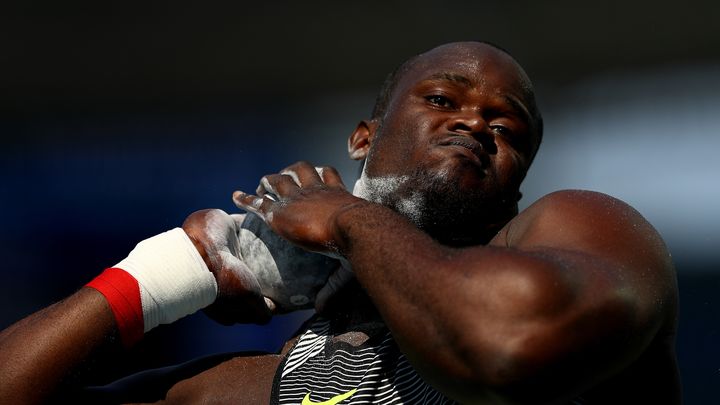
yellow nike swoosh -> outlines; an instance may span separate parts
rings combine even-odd
[[[310,396],[311,392],[308,392],[304,398],[303,397],[302,405],[334,405],[338,404],[342,401],[352,396],[358,389],[354,389],[350,391],[343,394],[338,395],[326,401],[320,402],[314,402],[310,400]]]

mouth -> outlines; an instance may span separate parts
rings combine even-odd
[[[488,157],[486,152],[480,143],[471,138],[463,136],[452,136],[447,138],[440,143],[440,146],[450,148],[469,158],[482,166],[486,166]]]

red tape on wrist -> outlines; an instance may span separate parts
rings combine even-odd
[[[124,270],[117,268],[108,268],[85,286],[98,290],[105,297],[109,304],[114,315],[119,335],[123,345],[127,348],[131,346],[142,338],[144,331],[144,323],[140,291],[139,285],[136,279]]]

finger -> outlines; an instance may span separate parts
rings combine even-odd
[[[302,187],[302,183],[298,175],[294,170],[289,170],[287,169],[282,171],[279,173],[290,177],[298,187]]]
[[[273,203],[271,200],[248,194],[238,190],[238,191],[233,192],[233,201],[237,207],[246,211],[254,213],[264,219],[270,213]]]
[[[277,193],[272,185],[268,181],[266,175],[260,179],[258,187],[256,189],[256,194],[260,197],[271,196],[275,196]],[[270,197],[268,198],[272,199],[275,197]]]
[[[309,163],[304,161],[300,161],[284,169],[281,173],[293,178],[300,187],[307,187],[313,185],[321,184],[322,180],[314,166]]]
[[[278,308],[274,301],[267,297],[263,297],[265,302],[265,304],[272,314],[273,314],[277,313],[278,309]]]
[[[282,174],[273,174],[271,175],[267,175],[261,178],[257,191],[258,191],[258,196],[271,196],[268,198],[277,200],[280,197],[285,196],[290,194],[299,187],[292,177]]]
[[[338,171],[334,167],[328,166],[321,167],[316,167],[316,170],[324,183],[329,186],[334,187],[340,187],[346,190],[346,188]]]
[[[224,288],[222,295],[227,298],[230,304],[234,303],[236,305],[228,305],[227,311],[239,319],[246,319],[252,322],[263,323],[269,320],[275,307],[274,303],[262,295],[259,281],[243,261],[228,252],[221,252],[225,270],[222,284]]]
[[[276,202],[280,200],[275,194],[268,193],[264,191],[265,190],[260,188],[262,187],[258,187],[257,193],[258,197],[260,197],[268,200],[274,202]]]

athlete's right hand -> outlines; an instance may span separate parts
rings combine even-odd
[[[244,215],[229,215],[220,209],[208,209],[194,212],[186,219],[182,227],[196,247],[216,279],[218,287],[218,294],[214,303],[204,309],[205,313],[211,318],[220,323],[226,325],[237,323],[254,323],[263,324],[268,322],[272,316],[275,306],[272,301],[261,294],[260,285],[257,279],[239,257],[238,231],[242,222]]]

